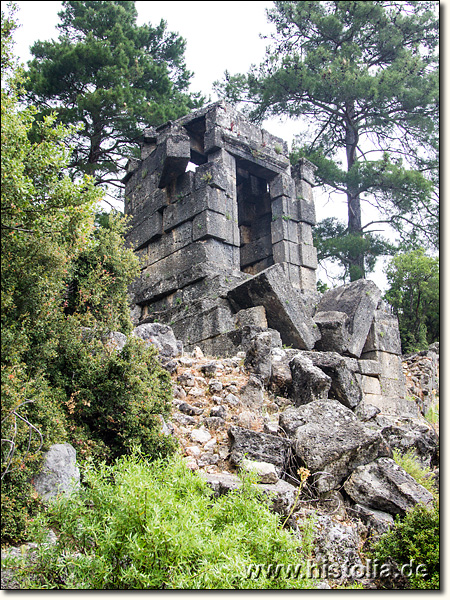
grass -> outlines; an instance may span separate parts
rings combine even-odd
[[[308,540],[300,541],[292,532],[281,527],[281,518],[270,511],[249,479],[244,479],[241,490],[216,498],[204,481],[185,466],[181,458],[177,457],[169,462],[150,462],[136,453],[133,457],[120,458],[113,466],[85,464],[83,469],[84,487],[76,496],[58,498],[33,524],[33,539],[41,543],[36,562],[30,565],[23,559],[17,567],[27,589],[293,589],[314,587],[314,582],[306,579],[280,579],[263,576],[257,579],[247,577],[249,564],[299,563],[307,558],[311,550]],[[50,527],[57,533],[58,542],[51,547],[44,543]]]

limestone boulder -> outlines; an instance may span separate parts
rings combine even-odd
[[[336,352],[342,354],[348,350],[350,339],[349,329],[350,319],[346,313],[337,311],[323,311],[315,314],[313,318],[321,333],[321,338],[316,344],[316,348],[321,351],[325,351]]]
[[[292,439],[292,450],[295,455],[310,471],[314,478],[316,487],[319,492],[325,492],[337,488],[346,477],[357,467],[370,462],[381,456],[390,455],[390,450],[378,431],[366,428],[351,411],[336,400],[317,400],[303,406],[288,409],[279,415],[280,428]]]
[[[230,459],[233,465],[240,465],[244,458],[252,460],[266,462],[274,465],[278,474],[280,474],[284,471],[290,446],[289,441],[280,437],[235,426],[231,426],[228,431],[228,435],[230,440]]]
[[[412,450],[417,458],[424,466],[428,467],[437,465],[439,460],[439,439],[434,429],[423,420],[408,418],[409,417],[399,418],[381,415],[377,418],[377,422],[381,427],[381,434],[391,448],[399,450],[402,454]]]
[[[431,503],[433,499],[432,494],[417,482],[402,468],[393,460],[387,457],[381,457],[367,464],[359,466],[345,482],[344,488],[347,493],[356,503],[363,504],[371,508],[395,515],[404,515],[410,509],[420,502],[427,504]]]
[[[394,520],[391,514],[381,511],[359,504],[355,504],[352,509],[361,520],[369,529],[374,531],[378,534],[386,533],[394,524]]]
[[[300,295],[291,284],[288,275],[285,270],[288,266],[284,263],[277,263],[255,275],[239,285],[229,290],[228,297],[232,304],[238,309],[250,308],[256,306],[263,306],[266,312],[267,320],[270,327],[280,332],[283,343],[290,345],[296,348],[308,350],[313,348],[320,336],[318,328],[309,314]]]
[[[245,358],[244,365],[247,369],[260,376],[263,381],[267,383],[271,377],[272,371],[272,361],[271,352],[273,345],[273,339],[270,332],[261,332],[252,339]]]
[[[179,355],[179,350],[175,336],[171,327],[160,323],[146,323],[136,327],[133,331],[133,335],[140,338],[148,344],[153,344],[157,349],[161,356],[168,357],[175,357]]]
[[[314,366],[318,368],[330,378],[331,382],[329,397],[337,400],[347,407],[353,409],[360,403],[363,398],[363,394],[358,371],[359,366],[357,361],[348,357],[339,354],[335,352],[309,352],[302,355],[311,360]]]
[[[291,397],[295,406],[303,405],[316,400],[327,400],[329,390],[333,380],[320,369],[314,365],[311,359],[306,356],[300,354],[293,358],[289,364],[292,375]]]
[[[345,353],[356,358],[360,357],[364,347],[375,316],[375,312],[381,298],[381,291],[372,281],[361,279],[346,285],[331,289],[324,294],[317,307],[317,313],[321,313],[333,311],[347,314],[349,320],[347,325],[349,337],[348,346]]]
[[[44,457],[43,464],[40,471],[33,479],[32,483],[38,494],[48,501],[61,493],[69,494],[76,490],[79,486],[80,480],[80,472],[76,462],[76,450],[70,443],[52,445]]]

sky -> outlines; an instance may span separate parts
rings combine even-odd
[[[179,33],[187,42],[185,56],[188,69],[194,73],[191,83],[191,91],[200,93],[212,101],[218,100],[212,88],[214,81],[221,80],[226,69],[233,74],[247,71],[252,64],[259,64],[263,58],[268,40],[260,37],[274,32],[274,26],[267,21],[265,10],[273,6],[273,2],[253,1],[137,1],[138,24],[149,23],[156,26],[162,18],[167,22],[168,30]],[[59,36],[56,27],[59,20],[57,14],[61,7],[61,2],[18,1],[17,21],[21,25],[15,33],[15,52],[21,62],[25,62],[31,58],[29,48],[34,41],[55,39]],[[332,203],[316,188],[316,209],[318,221],[332,215],[345,220],[347,211],[345,199],[335,199]],[[264,122],[263,127],[273,134],[283,138],[291,147],[294,135],[302,130],[302,121],[283,121],[271,119]],[[377,284],[383,289],[386,285],[383,263],[379,261],[376,277]],[[441,14],[446,18],[448,6]],[[2,1],[2,9],[7,5]],[[450,0],[441,4],[450,4]]]

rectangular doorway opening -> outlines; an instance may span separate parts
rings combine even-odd
[[[274,264],[273,256],[271,230],[272,212],[267,180],[251,173],[237,159],[236,164],[236,177],[239,233],[240,233],[240,270],[253,275]]]

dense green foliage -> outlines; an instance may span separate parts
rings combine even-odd
[[[312,587],[312,581],[290,578],[248,577],[248,568],[253,564],[280,564],[300,563],[306,560],[311,550],[306,543],[299,549],[299,539],[280,527],[280,517],[271,512],[249,481],[245,481],[242,489],[216,498],[204,480],[185,467],[181,459],[150,463],[137,455],[120,459],[113,466],[100,465],[97,469],[89,461],[85,466],[83,476],[86,486],[80,493],[69,498],[63,497],[51,505],[35,524],[33,538],[44,541],[50,526],[60,538],[55,546],[44,545],[38,550],[38,562],[30,568],[30,589],[263,589],[304,588]]]
[[[439,258],[427,256],[424,250],[421,248],[398,254],[392,258],[386,272],[389,287],[384,297],[393,308],[398,318],[403,353],[415,352],[426,349],[429,344],[439,340],[440,332],[439,301]]]
[[[64,1],[60,17],[60,35],[58,41],[38,41],[30,48],[34,58],[29,64],[26,86],[28,100],[37,106],[44,116],[55,110],[60,123],[82,126],[72,137],[71,167],[78,173],[87,173],[95,176],[97,182],[119,184],[125,158],[131,156],[136,147],[137,139],[144,127],[157,125],[185,114],[198,104],[198,100],[187,93],[191,76],[184,63],[185,41],[176,34],[168,32],[164,20],[154,27],[150,24],[138,26],[136,22],[137,14],[134,1]]]
[[[159,415],[168,414],[171,394],[169,375],[156,362],[155,351],[131,337],[120,354],[107,344],[111,331],[131,332],[127,288],[138,272],[138,261],[131,250],[123,246],[124,219],[116,215],[94,217],[101,196],[92,179],[85,177],[76,184],[64,173],[68,158],[64,139],[71,131],[56,123],[53,114],[36,123],[34,108],[22,108],[18,100],[21,79],[13,64],[11,41],[14,21],[2,13],[2,78],[1,105],[2,116],[1,215],[1,309],[2,489],[2,541],[17,541],[26,536],[27,521],[40,504],[32,492],[30,480],[41,458],[41,452],[53,443],[68,441],[74,445],[82,456],[91,455],[112,458],[128,451],[133,443],[141,444],[143,451],[150,455],[163,455],[174,448],[160,433]]]
[[[373,554],[382,564],[392,559],[399,565],[412,563],[416,567],[423,564],[426,570],[426,576],[420,570],[418,574],[414,573],[408,578],[410,589],[439,589],[439,576],[440,572],[439,553],[439,505],[436,501],[432,507],[428,507],[421,504],[416,505],[403,519],[397,518],[395,525],[390,531],[382,535],[380,539],[373,547]]]
[[[385,251],[377,241],[369,242],[380,224],[387,224],[408,240],[416,236],[424,244],[437,246],[438,240],[438,201],[434,192],[437,174],[439,87],[437,56],[439,23],[436,13],[437,2],[335,1],[279,1],[268,12],[268,18],[276,27],[264,61],[259,67],[252,67],[247,75],[226,75],[225,81],[218,85],[218,91],[231,100],[249,102],[251,118],[260,119],[268,115],[279,115],[293,118],[304,117],[308,130],[297,139],[294,161],[303,155],[317,165],[317,182],[346,198],[347,210],[346,224],[342,225],[334,255],[343,265],[352,280],[362,277],[370,270],[374,254]],[[363,223],[362,202],[377,208],[377,216]],[[348,246],[348,251],[342,252],[341,245]],[[328,250],[333,250],[331,240]]]

